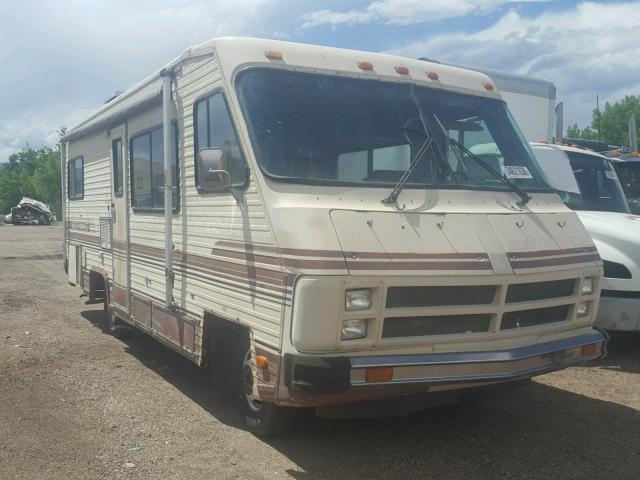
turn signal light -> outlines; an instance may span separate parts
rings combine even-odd
[[[381,382],[390,382],[393,378],[393,367],[372,367],[370,368],[366,368],[365,372],[365,376],[366,382],[372,382],[370,383]]]
[[[426,74],[428,78],[434,81],[438,80],[439,76],[436,72],[427,72]]]
[[[267,368],[268,364],[268,361],[266,357],[262,355],[258,355],[255,359],[255,362],[258,367],[262,369]]]
[[[265,56],[267,59],[274,60],[282,60],[283,56],[281,52],[278,51],[268,50],[266,51],[265,52]]]
[[[582,346],[581,349],[581,356],[584,357],[591,357],[597,354],[597,344],[593,343],[595,344],[590,344]]]

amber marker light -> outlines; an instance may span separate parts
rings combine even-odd
[[[636,151],[632,152],[630,154],[631,157],[640,157],[640,153]]]
[[[372,71],[373,69],[373,64],[369,62],[365,61],[359,61],[357,64],[359,68],[363,70]]]
[[[610,152],[610,156],[613,157],[620,157],[621,155],[621,154],[620,150],[614,150]]]
[[[439,77],[438,73],[430,71],[431,72],[426,72],[427,77],[432,80],[435,81],[439,79]]]
[[[409,70],[407,67],[403,66],[395,66],[395,70],[398,74],[402,74],[405,75],[409,74]]]
[[[583,345],[581,348],[581,356],[584,357],[590,357],[594,356],[597,352],[597,344],[593,344]]]
[[[255,362],[258,367],[262,369],[267,368],[268,364],[268,361],[266,357],[262,355],[258,355],[255,359]]]
[[[265,52],[265,56],[267,59],[274,60],[282,60],[283,56],[281,52],[278,51],[268,50],[266,51]]]
[[[488,82],[484,82],[483,85],[484,88],[489,91],[493,91],[494,89],[494,85]]]
[[[371,367],[365,369],[365,378],[366,382],[374,383],[379,382],[390,382],[393,378],[393,367]]]

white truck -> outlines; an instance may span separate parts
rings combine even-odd
[[[593,239],[604,262],[604,273],[601,302],[595,324],[600,328],[612,331],[640,331],[640,217],[631,213],[611,160],[599,154],[583,148],[534,143],[532,148],[552,185],[556,187],[567,206],[576,211]]]
[[[238,391],[248,427],[261,435],[278,431],[291,408],[312,407],[325,414],[340,406],[520,380],[602,356],[607,336],[591,326],[599,303],[602,263],[594,244],[575,213],[568,209],[547,182],[491,79],[477,72],[390,55],[248,38],[223,38],[198,45],[101,108],[62,138],[65,250],[69,282],[82,287],[93,301],[105,303],[108,330],[119,335],[138,328],[201,366],[210,366],[217,384]],[[493,142],[501,153],[505,175],[469,150],[476,144]]]

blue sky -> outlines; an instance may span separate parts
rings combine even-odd
[[[589,124],[597,93],[602,102],[619,100],[626,94],[640,94],[640,64],[637,60],[640,43],[640,1],[620,2],[535,1],[509,2],[498,0],[367,0],[338,1],[294,0],[140,0],[136,1],[24,0],[0,5],[0,64],[0,162],[27,143],[35,147],[55,142],[58,126],[72,126],[119,90],[124,90],[181,53],[186,47],[222,35],[256,36],[357,49],[391,52],[412,57],[421,56],[526,74],[553,81],[558,88],[558,101],[565,101],[565,124],[577,122],[582,126]]]

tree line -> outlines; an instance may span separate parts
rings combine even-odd
[[[629,146],[628,121],[630,115],[634,114],[636,118],[636,125],[640,127],[640,96],[632,95],[627,95],[622,100],[611,104],[608,101],[600,113],[597,109],[593,109],[591,125],[583,128],[578,127],[577,123],[568,127],[566,136],[570,138],[579,138],[593,140],[601,140],[606,142],[610,145]]]
[[[0,220],[25,196],[44,202],[48,205],[57,218],[61,218],[61,188],[60,165],[60,154],[59,147],[51,148],[46,146],[36,150],[28,145],[21,150],[9,156],[7,163],[0,163],[0,215]],[[63,134],[64,129],[58,133]]]

